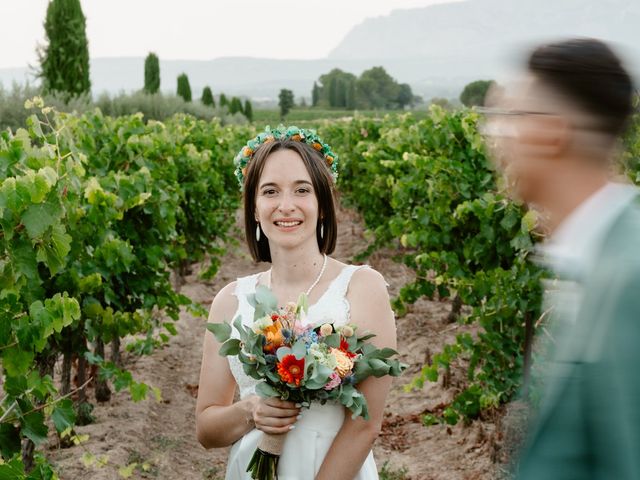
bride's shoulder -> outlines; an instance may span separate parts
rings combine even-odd
[[[388,285],[382,274],[373,268],[367,265],[364,265],[359,268],[357,268],[353,274],[351,281],[353,287],[358,288],[358,287],[365,288],[383,288],[386,292],[387,285]]]
[[[213,300],[210,308],[209,321],[218,322],[223,321],[233,316],[238,304],[236,296],[234,295],[237,287],[237,281],[233,281],[218,291]]]

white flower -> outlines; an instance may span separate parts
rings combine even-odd
[[[252,324],[252,329],[254,333],[258,334],[262,333],[264,329],[272,325],[273,323],[272,318],[268,315],[265,316],[260,318],[254,321],[253,326]]]

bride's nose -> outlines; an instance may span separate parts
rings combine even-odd
[[[280,202],[278,206],[278,209],[283,212],[290,212],[295,210],[294,197],[291,193],[284,192],[280,197]]]

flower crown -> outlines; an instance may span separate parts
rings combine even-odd
[[[282,141],[287,140],[303,142],[311,146],[323,156],[334,180],[337,180],[338,173],[337,169],[338,165],[338,156],[334,154],[330,146],[323,142],[317,134],[315,130],[299,128],[294,126],[286,127],[281,125],[273,129],[267,126],[264,132],[259,133],[254,139],[248,141],[236,156],[234,160],[235,167],[235,173],[241,188],[243,187],[247,166],[256,150],[263,144],[278,140]]]

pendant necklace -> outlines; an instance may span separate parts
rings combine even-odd
[[[318,284],[322,277],[325,271],[327,263],[327,255],[323,253],[323,263],[320,271],[314,282],[311,285],[306,291],[305,293],[308,297],[314,287]],[[267,288],[271,289],[271,268],[267,278]]]

